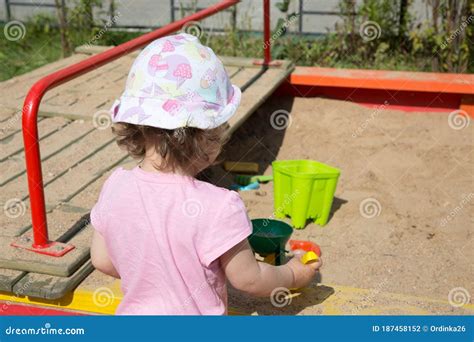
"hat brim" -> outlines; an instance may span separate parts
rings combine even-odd
[[[241,101],[241,90],[236,86],[232,84],[233,94],[227,105],[221,106],[204,102],[189,102],[177,100],[167,100],[156,98],[152,98],[136,97],[123,95],[112,104],[111,113],[112,121],[116,123],[121,122],[149,126],[166,129],[174,129],[182,127],[194,127],[202,129],[210,129],[218,127],[228,121],[236,112]]]

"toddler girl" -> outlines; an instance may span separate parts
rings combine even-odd
[[[104,184],[98,202],[91,211],[91,222],[95,229],[91,249],[92,262],[98,270],[120,279],[124,296],[116,314],[222,315],[227,313],[226,279],[237,289],[258,296],[269,296],[276,287],[301,287],[310,283],[321,263],[303,265],[296,257],[283,266],[274,266],[256,261],[247,240],[252,230],[243,202],[237,193],[198,180],[193,177],[214,162],[221,149],[227,121],[236,111],[241,97],[241,91],[231,84],[222,64],[210,48],[201,45],[196,37],[184,33],[159,39],[147,46],[136,59],[129,74],[125,91],[112,108],[113,131],[119,145],[141,162],[131,170],[117,168]]]

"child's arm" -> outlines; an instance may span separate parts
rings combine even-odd
[[[322,264],[320,260],[317,262],[306,265],[302,264],[298,257],[291,259],[286,265],[278,266],[274,266],[261,262],[257,262],[249,244],[246,239],[220,257],[220,259],[227,278],[232,285],[237,289],[256,296],[269,296],[275,288],[280,287],[291,288],[295,288],[307,286],[313,279]]]
[[[116,270],[110,259],[108,255],[106,246],[105,241],[101,234],[94,230],[91,246],[91,258],[93,266],[100,271],[106,274],[116,278],[120,279],[120,276]]]

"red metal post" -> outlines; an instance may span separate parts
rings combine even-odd
[[[40,99],[42,95],[39,95],[39,90],[36,83],[31,89],[26,97],[23,109],[22,117],[23,137],[25,149],[25,155],[28,183],[33,231],[33,235],[34,241],[32,247],[37,248],[42,248],[47,246],[49,242],[48,236],[44,194],[41,163],[38,138],[37,116]]]
[[[271,52],[270,31],[270,0],[264,0],[263,5],[263,9],[264,31],[264,59],[263,64],[264,66],[268,66],[270,64],[271,60]]]
[[[270,0],[263,0],[263,48],[264,56],[263,60],[257,60],[253,62],[256,65],[261,65],[266,68],[270,66],[280,66],[282,62],[278,61],[272,61],[271,56],[271,39],[270,34],[271,36],[270,18],[271,14],[270,5]]]
[[[179,30],[187,22],[200,20],[232,6],[237,4],[240,0],[223,0],[214,5],[146,34],[75,64],[53,73],[41,79],[34,84],[28,93],[23,106],[22,125],[30,201],[33,231],[33,244],[24,242],[11,244],[14,246],[31,250],[40,253],[57,256],[64,254],[71,249],[69,245],[59,246],[55,243],[49,241],[42,174],[37,121],[39,105],[46,92],[64,83],[134,51],[146,45],[156,39]],[[54,244],[56,248],[56,252],[45,251]]]

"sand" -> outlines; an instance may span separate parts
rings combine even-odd
[[[448,113],[408,113],[381,108],[369,108],[348,102],[317,98],[279,98],[275,96],[263,106],[236,132],[226,148],[223,159],[259,162],[262,173],[271,174],[271,160],[312,159],[340,168],[341,172],[333,206],[331,219],[324,228],[310,223],[305,229],[295,231],[292,238],[312,240],[322,247],[324,264],[321,273],[322,283],[374,289],[379,293],[390,292],[446,300],[451,290],[460,287],[466,289],[469,294],[474,294],[473,204],[474,124],[457,130],[448,125]],[[260,190],[241,192],[251,218],[273,217],[273,184],[263,184]],[[281,109],[291,113],[288,127],[282,130],[274,129],[270,122],[271,114]],[[206,175],[214,182],[227,187],[232,181],[232,176],[216,165]],[[292,313],[317,313],[308,302],[305,308]],[[364,213],[360,207],[369,202]],[[232,296],[236,299],[245,301],[245,297]]]

